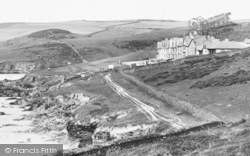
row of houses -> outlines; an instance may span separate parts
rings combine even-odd
[[[193,38],[188,35],[184,37],[177,37],[166,39],[162,41],[157,43],[157,53],[156,58],[152,58],[145,60],[132,61],[122,62],[119,61],[119,65],[128,66],[131,68],[134,66],[144,66],[148,65],[155,64],[173,59],[178,59],[183,58],[188,56],[199,55],[204,55],[225,52],[235,50],[239,50],[244,49],[248,47],[250,47],[250,39],[245,39],[245,41],[243,42],[230,41],[227,39],[223,40],[225,41],[220,41],[220,40],[210,36],[200,36]],[[108,66],[108,70],[112,70],[116,67],[112,64]]]
[[[245,40],[245,42],[242,42],[230,41],[227,39],[223,40],[225,41],[220,41],[220,40],[213,37],[207,36],[200,36],[193,38],[187,35],[187,36],[179,38],[180,37],[176,37],[168,39],[167,38],[163,41],[157,43],[157,52],[156,59],[176,59],[183,58],[187,56],[196,55],[205,55],[209,54],[218,53],[234,50],[238,50],[243,49],[250,46],[249,40]]]

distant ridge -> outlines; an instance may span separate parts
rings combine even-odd
[[[102,20],[104,21],[100,20],[82,20],[82,21],[97,22],[118,22],[133,21],[139,21],[137,22],[144,21],[152,21],[167,22],[185,22],[187,21],[175,20],[171,20],[157,19],[125,19],[123,20]]]

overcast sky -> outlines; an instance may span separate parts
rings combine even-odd
[[[0,23],[5,22],[54,22],[78,20],[113,20],[136,19],[161,19],[184,20],[188,20],[195,17],[201,16],[207,18],[221,13],[230,12],[232,13],[231,20],[250,18],[250,0],[0,0]]]

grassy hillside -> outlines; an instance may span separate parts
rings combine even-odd
[[[131,73],[145,83],[150,85],[173,96],[196,105],[205,109],[209,110],[225,121],[230,121],[239,120],[243,118],[248,119],[250,109],[249,104],[248,93],[250,92],[249,87],[249,72],[250,68],[249,63],[250,49],[246,49],[239,54],[235,54],[231,56],[224,54],[218,56],[214,55],[203,56],[183,59],[178,61],[174,64],[170,63],[164,64],[160,67],[156,69],[141,70]]]
[[[227,39],[237,41],[243,41],[247,38],[250,38],[250,27],[249,23],[239,23],[239,26],[234,29],[233,31],[229,31],[224,33],[221,33],[217,35],[215,35],[215,37],[220,39],[221,40]]]
[[[81,37],[80,35],[74,34],[68,31],[63,30],[59,29],[48,29],[50,30],[45,30],[34,33],[27,36],[17,38],[0,43],[0,51],[1,61],[5,67],[12,65],[15,69],[19,68],[17,64],[20,62],[24,63],[31,63],[31,62],[35,64],[35,69],[37,70],[50,67],[50,68],[66,66],[72,64],[76,64],[86,62],[75,48],[69,44],[60,40],[65,39],[69,39]]]
[[[98,64],[98,70],[101,62],[105,65],[113,61],[118,62],[118,59],[122,61],[130,61],[129,57],[133,60],[137,60],[149,57],[155,57],[156,43],[166,37],[182,36],[187,31],[185,27],[179,28],[175,28],[173,27],[184,26],[186,22],[170,21],[138,20],[132,20],[130,21],[110,21],[106,22],[90,21],[78,21],[62,23],[44,24],[15,23],[9,24],[2,24],[0,30],[1,31],[8,31],[5,29],[10,29],[13,33],[16,31],[11,28],[18,27],[26,33],[31,31],[31,33],[24,36],[9,40],[0,43],[0,54],[2,63],[11,61],[20,62],[35,62],[39,63],[39,67],[37,69],[48,67],[61,67],[81,63],[80,59],[85,63],[78,65],[82,68],[87,67],[85,66],[92,67],[86,64],[86,61],[94,63],[94,67]],[[79,32],[91,27],[94,30],[87,33]],[[135,57],[131,57],[134,54],[127,55],[134,52]],[[48,29],[39,30],[42,28],[50,28]],[[35,29],[40,31],[33,32]],[[143,54],[142,56],[138,56],[138,54]],[[77,29],[80,31],[75,31]]]
[[[155,30],[153,31],[135,35],[127,34],[122,37],[121,37],[119,33],[115,34],[117,32],[113,32],[113,30],[109,30],[109,33],[113,33],[114,34],[118,37],[106,35],[107,32],[102,32],[98,34],[98,37],[95,35],[91,37],[87,38],[81,38],[69,40],[66,41],[73,45],[74,45],[77,50],[82,54],[85,55],[85,59],[89,61],[95,61],[112,57],[119,56],[134,52],[140,51],[142,50],[146,52],[147,51],[152,51],[152,50],[156,51],[156,45],[157,41],[161,41],[163,38],[167,37],[182,36],[186,30],[186,29],[175,30],[174,28],[172,29]]]

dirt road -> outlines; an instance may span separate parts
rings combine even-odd
[[[176,118],[170,117],[163,113],[158,110],[155,109],[155,108],[144,103],[134,97],[130,95],[120,86],[113,82],[110,76],[110,74],[108,75],[106,75],[105,78],[107,82],[114,91],[122,97],[127,99],[131,101],[138,109],[146,115],[149,119],[154,121],[161,120],[168,122],[174,127],[177,129],[181,129],[186,125],[178,118]]]

